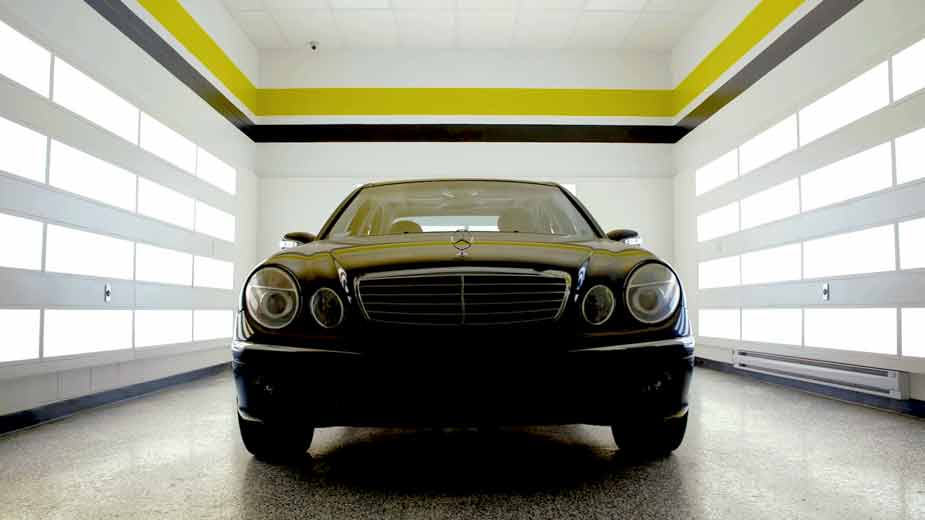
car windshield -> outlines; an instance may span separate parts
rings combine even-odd
[[[594,228],[558,186],[498,181],[423,181],[372,186],[362,189],[339,216],[328,233],[328,238],[361,237],[420,233],[453,232],[459,230],[483,232],[525,233],[560,236],[580,240],[596,238]]]

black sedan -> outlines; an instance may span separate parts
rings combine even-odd
[[[636,233],[624,229],[604,233],[582,204],[564,188],[552,183],[486,180],[431,180],[369,184],[357,189],[343,201],[317,235],[293,232],[284,236],[281,249],[250,272],[241,295],[232,350],[240,429],[246,448],[260,458],[279,460],[305,453],[317,426],[483,426],[585,423],[610,426],[619,449],[646,455],[668,454],[682,443],[688,417],[688,393],[693,367],[693,342],[681,284],[670,266],[639,246]]]

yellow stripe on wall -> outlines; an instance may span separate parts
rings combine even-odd
[[[270,116],[315,115],[475,115],[584,116],[639,116],[666,117],[672,115],[672,90],[633,90],[490,88],[293,88],[289,89],[259,89],[258,94],[259,115]]]
[[[178,0],[139,0],[140,4],[246,106],[257,116],[442,115],[667,117],[676,116],[802,4],[806,0],[762,0],[725,39],[698,64],[678,86],[671,90],[623,89],[461,88],[309,88],[257,89],[209,35],[182,6]]]

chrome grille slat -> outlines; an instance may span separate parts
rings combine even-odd
[[[449,267],[445,268],[393,271],[363,275],[355,279],[355,289],[363,315],[370,321],[409,325],[493,325],[553,321],[559,318],[565,306],[569,292],[570,278],[566,273],[557,271],[539,271],[530,269]]]

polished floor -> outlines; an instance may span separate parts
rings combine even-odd
[[[292,466],[274,466],[254,460],[242,448],[234,419],[232,386],[228,372],[167,391],[0,437],[0,518],[132,519],[267,518],[715,518],[756,520],[764,518],[925,519],[925,421],[812,396],[733,375],[698,368],[695,379],[692,421],[683,447],[666,459],[641,464],[620,456],[606,428],[580,426],[516,429],[485,432],[466,430],[392,430],[335,428],[320,430],[306,459]]]

